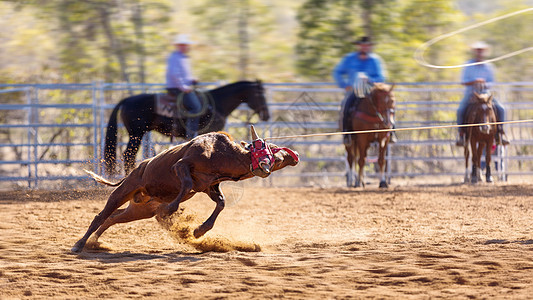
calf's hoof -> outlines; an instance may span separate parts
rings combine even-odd
[[[167,218],[173,214],[178,210],[178,206],[177,205],[173,205],[173,203],[168,204],[168,205],[160,207],[160,210],[158,214],[162,219]]]
[[[193,231],[193,234],[195,238],[199,238],[203,236],[207,231],[208,230],[203,229],[203,226],[201,226],[197,228]]]
[[[388,188],[388,185],[386,181],[384,180],[382,181],[380,181],[379,188]]]

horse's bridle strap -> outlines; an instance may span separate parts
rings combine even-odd
[[[380,116],[372,116],[360,111],[357,111],[355,115],[355,117],[364,121],[372,123],[378,123],[383,122],[381,118],[378,117]]]

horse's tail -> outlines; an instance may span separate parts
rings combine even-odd
[[[91,171],[87,170],[84,169],[84,171],[92,177],[96,182],[101,183],[106,185],[115,187],[121,184],[125,179],[126,178],[121,179],[119,182],[115,183],[111,182],[100,176]]]
[[[117,118],[118,112],[124,100],[123,100],[117,104],[113,110],[109,119],[106,134],[105,140],[104,155],[104,161],[105,173],[109,175],[115,174],[116,170],[116,159],[117,137],[118,126],[117,123]]]

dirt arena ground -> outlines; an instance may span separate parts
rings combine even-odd
[[[58,191],[2,191],[0,198],[0,299],[33,298],[104,299],[143,298],[232,298],[423,298],[451,298],[455,299],[500,298],[526,299],[533,296],[533,184],[476,185],[428,185],[393,187],[385,191],[372,187],[364,189],[330,188],[246,188],[231,196],[230,202],[220,216],[213,230],[200,240],[179,239],[177,233],[198,226],[213,211],[214,205],[206,196],[196,196],[185,204],[185,210],[166,228],[153,219],[112,226],[100,240],[108,250],[91,250],[74,255],[69,249],[85,232],[91,220],[103,207],[111,190]]]

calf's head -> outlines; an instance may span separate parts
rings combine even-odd
[[[259,176],[263,178],[268,177],[272,172],[283,168],[289,165],[294,166],[299,162],[299,156],[297,152],[285,147],[280,147],[271,143],[266,143],[263,139],[259,138],[252,124],[251,128],[252,144],[244,144],[246,148],[250,151],[252,162],[250,166],[250,170],[255,176]]]

